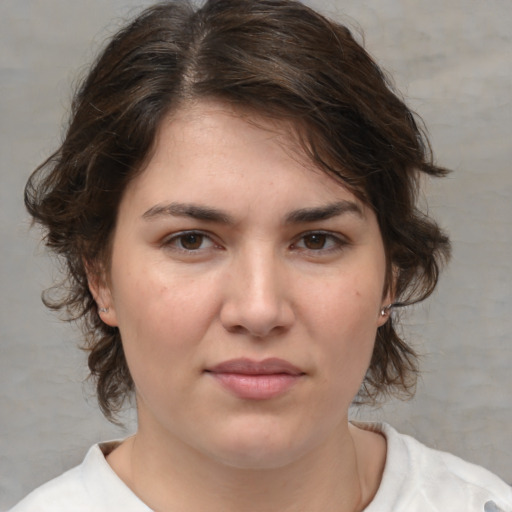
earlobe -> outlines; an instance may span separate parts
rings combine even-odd
[[[103,322],[111,327],[116,327],[118,326],[117,319],[115,312],[115,310],[111,307],[98,307],[98,313]]]
[[[394,305],[393,303],[388,303],[387,305],[383,305],[380,310],[378,321],[378,325],[379,327],[385,324],[387,321],[391,313],[391,311]]]
[[[395,305],[395,301],[396,297],[395,293],[396,289],[396,284],[398,276],[398,270],[396,266],[392,265],[391,267],[390,276],[384,290],[383,301],[379,312],[378,319],[378,325],[379,327],[385,324],[390,316],[392,309]]]
[[[389,289],[384,298],[378,316],[378,325],[379,327],[385,324],[388,320],[391,314],[392,309],[395,305],[394,300],[394,295],[392,289]]]
[[[389,316],[391,310],[393,306],[393,303],[391,303],[387,305],[382,307],[380,311],[380,313],[381,317],[385,317]]]
[[[389,303],[382,306],[378,314],[377,322],[377,326],[380,327],[386,323],[387,322],[391,312],[392,306],[393,308],[393,303]]]
[[[117,318],[115,310],[114,303],[110,287],[103,272],[92,271],[92,269],[87,265],[87,278],[89,289],[96,303],[98,314],[104,323],[112,327],[117,327]]]

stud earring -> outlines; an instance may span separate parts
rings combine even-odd
[[[99,310],[100,313],[108,313],[109,309],[107,306],[107,308],[103,307],[100,307]]]
[[[388,315],[391,310],[393,306],[392,302],[391,304],[388,305],[381,308],[380,313],[381,316],[384,317]]]

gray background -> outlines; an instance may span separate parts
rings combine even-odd
[[[414,109],[420,112],[429,127],[438,162],[455,170],[449,178],[426,185],[430,210],[452,234],[455,255],[434,298],[406,316],[406,330],[423,355],[423,374],[415,401],[404,404],[394,402],[377,411],[358,411],[357,417],[380,417],[431,445],[451,452],[488,467],[512,484],[511,398],[512,382],[512,276],[510,258],[512,251],[512,175],[510,170],[512,105],[512,0],[318,0],[310,3],[364,31],[366,47],[394,77],[397,85]],[[90,387],[82,384],[85,373],[84,355],[76,347],[80,334],[45,310],[39,300],[40,291],[52,281],[52,267],[39,242],[37,229],[31,231],[21,200],[23,186],[31,170],[56,148],[67,112],[72,84],[108,34],[146,2],[131,0],[0,0],[0,223],[2,250],[0,312],[0,510],[4,510],[32,488],[80,461],[90,443],[127,434],[109,425],[97,411]]]

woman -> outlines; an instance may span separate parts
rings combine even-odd
[[[449,240],[436,224],[417,209],[416,196],[420,175],[442,176],[447,171],[432,164],[427,142],[407,107],[389,88],[381,71],[345,29],[296,2],[273,0],[216,0],[196,10],[183,3],[167,3],[150,8],[114,37],[78,91],[64,144],[32,176],[26,188],[26,204],[33,217],[47,229],[47,245],[66,260],[68,283],[58,298],[47,297],[47,304],[81,320],[86,334],[90,373],[96,378],[99,403],[105,415],[113,421],[126,398],[135,394],[138,418],[137,434],[121,442],[93,446],[81,465],[35,491],[12,510],[187,510],[302,510],[307,511],[512,510],[512,490],[492,474],[449,455],[431,450],[385,426],[348,423],[350,403],[374,401],[386,393],[411,394],[417,369],[414,351],[397,335],[395,309],[425,299],[435,288],[441,263],[449,254]]]

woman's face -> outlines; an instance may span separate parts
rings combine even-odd
[[[340,428],[346,429],[348,408],[362,381],[370,361],[377,329],[385,320],[379,312],[390,299],[383,294],[386,264],[382,239],[374,213],[330,177],[306,163],[284,124],[252,117],[218,103],[202,102],[176,113],[161,127],[148,168],[128,186],[120,206],[114,235],[109,287],[96,290],[98,301],[111,308],[101,316],[105,322],[120,329],[128,365],[136,387],[140,432],[234,467],[279,467],[326,444]]]

